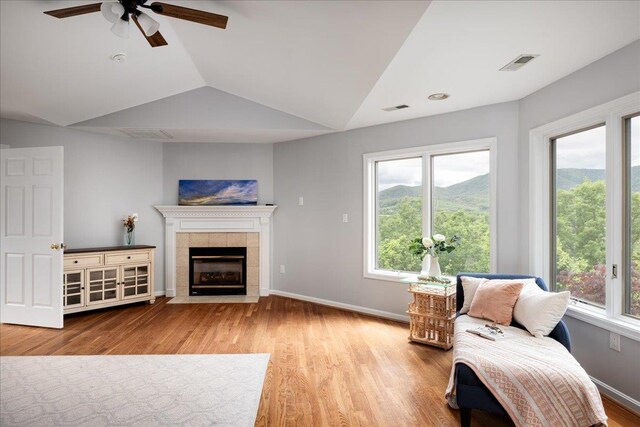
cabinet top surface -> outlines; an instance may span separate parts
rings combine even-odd
[[[145,245],[133,245],[131,246],[113,246],[107,247],[85,248],[65,249],[64,252],[65,255],[78,254],[94,252],[124,251],[132,250],[153,249],[157,246]]]

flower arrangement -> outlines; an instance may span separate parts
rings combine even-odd
[[[457,235],[452,236],[448,242],[444,235],[440,234],[434,234],[433,236],[429,237],[416,238],[411,241],[410,250],[413,254],[423,259],[428,254],[434,257],[438,257],[444,253],[450,253],[455,250],[460,239]]]
[[[125,246],[130,246],[135,244],[135,235],[134,237],[135,222],[137,219],[137,215],[129,215],[124,219],[122,220],[124,227],[124,233],[123,238]]]
[[[130,233],[135,229],[135,223],[136,217],[133,215],[129,215],[124,219],[122,220],[123,224],[126,229],[127,232]]]

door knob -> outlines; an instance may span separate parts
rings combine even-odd
[[[60,249],[60,245],[55,243],[53,244],[51,244],[50,248],[54,250],[56,250]]]

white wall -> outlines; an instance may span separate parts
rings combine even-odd
[[[256,179],[258,183],[258,204],[272,203],[274,195],[273,170],[273,144],[222,144],[192,143],[164,143],[163,176],[164,200],[165,204],[178,204],[178,180],[183,179]]]
[[[431,117],[371,127],[295,141],[274,144],[274,163],[275,200],[278,207],[274,219],[275,229],[274,233],[275,243],[273,288],[282,291],[380,310],[404,316],[409,298],[405,284],[363,278],[363,153],[497,136],[498,156],[497,164],[498,184],[498,268],[500,272],[511,272],[517,269],[519,260],[517,237],[520,233],[517,215],[519,202],[517,161],[518,105],[516,101]],[[342,213],[348,213],[350,220],[347,224],[342,222]],[[298,206],[298,196],[304,196],[304,206]],[[280,264],[285,265],[285,274],[278,273]]]
[[[136,243],[157,246],[155,271],[156,291],[164,291],[163,230],[161,216],[152,206],[163,202],[162,143],[143,142],[51,126],[1,119],[0,124],[0,141],[12,148],[47,146],[64,146],[64,239],[69,248],[110,246],[122,245],[123,226],[120,220],[128,214],[137,212],[141,218],[136,227]]]
[[[529,167],[529,131],[534,128],[640,90],[640,41],[637,41],[546,87],[520,100],[519,141],[519,185],[521,197],[519,217],[521,230],[527,230],[529,223],[528,177]],[[592,376],[636,400],[640,400],[640,343],[621,337],[621,353],[609,349],[609,332],[576,319],[565,316],[570,329],[574,345],[573,354]],[[529,240],[526,234],[522,232],[520,242],[520,272],[528,273],[529,251]]]

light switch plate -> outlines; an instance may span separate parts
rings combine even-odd
[[[280,265],[280,274],[284,274],[285,272],[285,267],[284,265]]]
[[[304,204],[304,200],[302,196],[300,196],[298,200],[298,204],[299,206],[303,206]]]

